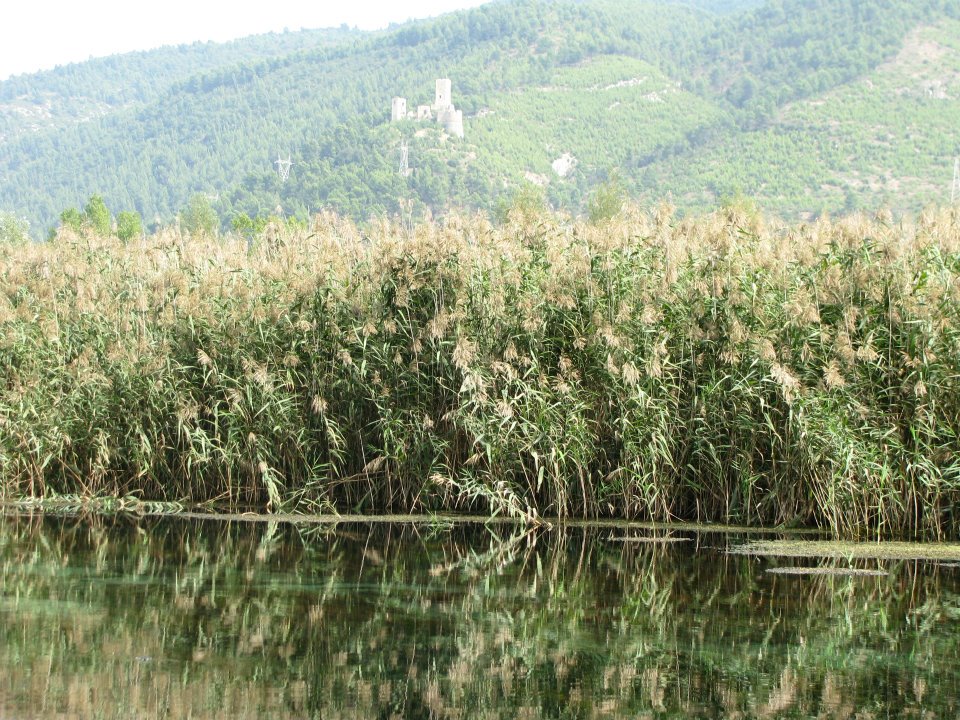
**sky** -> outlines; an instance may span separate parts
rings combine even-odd
[[[365,29],[379,29],[391,23],[432,16],[482,4],[485,0],[272,0],[225,2],[221,0],[161,0],[155,3],[130,0],[10,0],[0,12],[0,80],[15,74],[35,71],[112,54],[199,41],[224,41],[266,32],[347,25]]]

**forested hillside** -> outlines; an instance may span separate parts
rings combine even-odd
[[[111,211],[136,211],[149,222],[168,222],[197,195],[206,198],[224,228],[241,216],[300,215],[325,207],[363,220],[373,214],[441,212],[452,206],[495,211],[531,186],[553,205],[581,213],[598,184],[612,178],[619,189],[654,201],[668,194],[684,209],[708,207],[737,194],[752,195],[781,214],[836,212],[879,201],[906,211],[943,198],[960,131],[954,129],[960,95],[960,7],[947,0],[704,0],[685,2],[511,0],[371,34],[342,29],[265,35],[222,45],[203,44],[101,59],[0,82],[0,209],[28,219],[37,237],[57,223],[62,211],[100,193]],[[466,138],[449,138],[433,123],[389,123],[391,97],[404,96],[412,108],[431,102],[437,77],[452,78],[454,103],[465,112]],[[288,182],[280,183],[273,161],[289,153],[293,164]],[[409,147],[408,173],[400,173],[400,145]]]
[[[64,127],[105,115],[122,108],[149,103],[157,99],[174,84],[223,67],[300,52],[345,42],[361,33],[345,28],[258,35],[227,43],[199,43],[106,57],[57,67],[49,71],[14,76],[0,83],[0,144],[20,134],[47,128]]]
[[[651,186],[673,193],[684,206],[708,207],[718,196],[751,195],[764,207],[783,214],[822,211],[841,212],[882,207],[916,210],[925,203],[949,201],[954,158],[960,154],[960,22],[947,18],[936,24],[920,26],[907,34],[899,52],[873,70],[828,92],[785,106],[772,115],[768,123],[754,131],[728,135],[707,146],[704,152],[688,152],[681,163],[661,162],[648,169]]]

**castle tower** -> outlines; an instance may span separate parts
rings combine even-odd
[[[391,122],[397,122],[406,119],[407,113],[406,99],[401,97],[394,97],[392,103]]]
[[[451,79],[436,79],[436,88],[434,108],[438,113],[442,110],[446,109],[452,106],[451,84]]]
[[[443,127],[446,132],[451,135],[462,138],[464,138],[463,112],[450,106],[438,114],[438,121]]]

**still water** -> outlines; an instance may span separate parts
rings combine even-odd
[[[745,536],[699,532],[657,532],[600,528],[529,531],[510,526],[350,524],[322,526],[170,519],[0,516],[0,718],[861,718],[957,718],[960,710],[960,568],[945,562],[770,559],[727,554]],[[879,576],[787,575],[766,571],[781,565],[884,570]]]

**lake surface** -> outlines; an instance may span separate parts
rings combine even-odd
[[[946,562],[782,559],[730,555],[726,550],[748,539],[744,535],[589,528],[528,532],[513,526],[350,524],[315,526],[161,518],[0,516],[0,718],[800,718],[957,718],[960,710],[960,568]],[[793,575],[766,572],[780,566],[884,570],[881,576]]]

